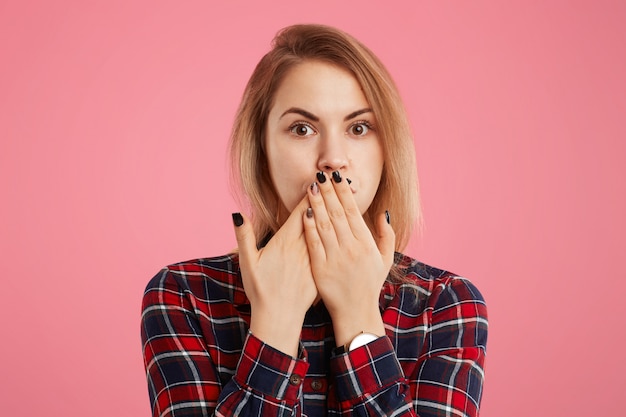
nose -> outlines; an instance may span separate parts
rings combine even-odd
[[[327,136],[322,138],[319,143],[318,170],[322,171],[331,172],[340,170],[344,170],[348,167],[349,160],[346,147],[345,139],[340,135],[335,135],[331,136]]]

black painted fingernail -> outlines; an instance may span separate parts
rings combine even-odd
[[[348,183],[349,184],[353,183],[352,182],[349,178],[346,178],[346,180]]]
[[[386,220],[389,225],[390,223],[390,215],[388,210],[386,210],[385,213]]]
[[[319,188],[317,182],[313,182],[311,186],[310,187],[311,191],[313,195],[317,195],[319,192]]]
[[[316,175],[319,183],[325,183],[326,181],[326,177],[324,173],[325,172],[319,171]]]
[[[306,214],[307,218],[312,218],[313,216],[313,211],[311,207],[309,207],[308,209],[307,207]]]
[[[236,227],[240,227],[243,223],[244,222],[243,218],[241,214],[237,212],[238,213],[232,213],[232,216],[233,222]]]
[[[341,175],[339,171],[336,171],[332,172],[332,177],[334,182],[336,183],[340,183],[342,180],[342,179]]]

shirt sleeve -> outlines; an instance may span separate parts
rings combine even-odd
[[[478,415],[484,377],[483,371],[487,334],[487,318],[485,304],[481,294],[469,281],[457,277],[439,285],[429,298],[430,305],[426,313],[428,324],[422,351],[415,366],[406,367],[415,370],[409,375],[405,375],[390,339],[383,337],[347,353],[334,357],[331,361],[331,368],[336,381],[336,393],[342,416],[403,416],[440,417],[446,415],[474,417]]]
[[[452,277],[445,282],[438,285],[431,296],[431,317],[430,326],[426,334],[424,347],[418,361],[415,375],[410,378],[416,381],[415,391],[415,403],[420,417],[435,417],[445,415],[452,415],[473,417],[478,416],[484,380],[484,366],[488,327],[486,306],[483,297],[476,287],[469,280],[459,277]]]
[[[144,361],[153,417],[196,416],[301,416],[302,382],[307,370],[306,353],[302,348],[300,358],[294,358],[270,347],[248,333],[235,374],[229,381],[222,385],[203,338],[198,317],[193,308],[192,295],[186,290],[184,281],[165,268],[150,283],[144,293],[141,324]]]
[[[408,391],[409,387],[405,379],[389,337],[383,336],[374,341],[348,352],[335,357],[331,361],[331,370],[336,382],[336,393],[341,415],[350,416],[415,416]]]

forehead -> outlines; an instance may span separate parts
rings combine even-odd
[[[280,84],[275,94],[271,113],[293,107],[297,107],[305,109],[321,116],[338,112],[344,114],[350,113],[357,109],[369,107],[369,104],[358,81],[350,71],[337,65],[320,61],[304,61],[289,70]]]

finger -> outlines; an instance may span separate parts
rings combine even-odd
[[[371,238],[371,233],[364,219],[356,201],[350,179],[346,177],[344,179],[339,171],[332,172],[332,175],[334,188],[337,198],[343,209],[345,217],[353,234],[358,240],[369,239]]]
[[[311,263],[313,265],[326,260],[326,252],[318,231],[316,221],[314,217],[314,213],[312,208],[308,208],[303,217],[303,222],[305,239]]]
[[[256,259],[258,253],[255,234],[251,222],[245,216],[240,213],[232,213],[232,217],[239,251],[240,264],[246,264],[250,261]]]
[[[354,238],[347,220],[345,210],[340,201],[335,190],[335,182],[339,180],[336,185],[348,185],[345,181],[341,184],[341,177],[338,171],[334,171],[333,175],[329,175],[323,172],[318,172],[317,177],[318,181],[319,193],[315,193],[313,189],[309,189],[309,199],[314,212],[316,221],[321,238],[324,244],[331,244],[333,240],[340,242],[349,238]]]
[[[336,250],[338,243],[338,233],[350,233],[351,238],[352,237],[341,206],[334,192],[333,187],[326,173],[320,172],[317,176],[318,181],[312,184],[307,193],[308,195],[310,206],[314,215],[313,220],[317,229],[318,234],[327,251]],[[326,189],[327,197],[325,198],[322,193],[322,189]],[[334,219],[330,217],[332,209]],[[343,217],[343,221],[339,220]]]
[[[309,207],[309,202],[306,194],[293,210],[285,222],[275,235],[280,235],[280,238],[286,241],[292,241],[303,235],[302,217],[305,213],[307,208]]]
[[[393,263],[395,248],[395,233],[390,223],[390,215],[388,211],[382,213],[377,217],[376,226],[378,237],[376,241],[378,249],[383,259],[384,263],[390,267]]]

